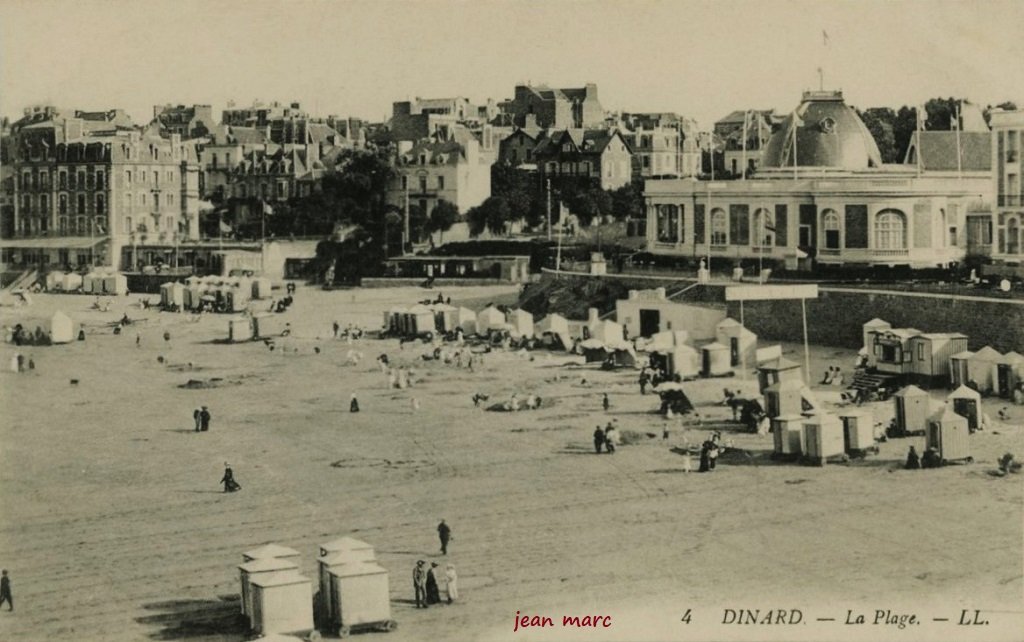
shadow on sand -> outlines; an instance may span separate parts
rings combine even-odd
[[[247,633],[247,627],[240,614],[240,597],[236,595],[223,595],[217,599],[201,600],[171,600],[144,604],[143,609],[159,613],[135,618],[138,623],[160,628],[148,636],[151,640],[173,640],[192,639],[204,636],[219,636],[224,635],[239,636]]]

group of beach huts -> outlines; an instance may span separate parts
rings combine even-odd
[[[801,366],[781,356],[758,367],[759,389],[765,400],[765,411],[773,432],[773,456],[782,459],[802,459],[821,466],[833,457],[862,456],[874,448],[874,422],[870,412],[857,409],[843,410],[838,414],[824,412],[819,402],[804,382]]]
[[[923,385],[937,385],[955,388],[966,385],[983,394],[993,394],[1024,403],[1024,397],[1014,395],[1024,380],[1024,356],[1014,351],[1003,354],[988,345],[974,352],[967,349],[968,337],[960,333],[925,333],[914,328],[893,328],[888,322],[875,318],[863,324],[864,347],[863,351],[868,361],[867,365],[885,373],[904,375]]]
[[[313,580],[301,574],[299,567],[300,552],[273,542],[243,553],[243,563],[239,565],[241,592],[241,612],[251,633],[264,639],[294,640],[303,639],[316,629],[344,636],[356,629],[394,630],[396,623],[391,619],[388,571],[376,563],[375,551],[372,546],[360,540],[345,536],[318,546],[317,569],[318,594],[314,607]]]
[[[44,280],[46,290],[50,292],[81,293],[87,294],[124,295],[128,293],[127,277],[123,274],[111,270],[106,272],[93,272],[83,275],[73,272],[52,271],[47,273]]]
[[[190,276],[183,282],[167,282],[160,286],[160,304],[165,309],[198,311],[208,304],[222,304],[222,309],[227,312],[241,312],[247,309],[251,300],[267,299],[271,297],[271,281],[265,278],[229,278],[218,276],[208,276],[204,277]]]

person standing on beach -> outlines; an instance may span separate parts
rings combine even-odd
[[[427,608],[426,581],[426,577],[427,573],[424,567],[425,563],[423,560],[418,560],[413,570],[413,579],[415,596],[416,608]]]
[[[603,393],[602,401],[602,405],[605,412],[609,411],[610,405],[610,401],[607,393]]]
[[[360,411],[359,403],[356,394],[352,392],[350,400],[350,412],[355,413]]]
[[[441,602],[439,588],[435,571],[438,565],[436,562],[431,562],[430,567],[427,571],[425,587],[426,591],[426,600],[427,604],[437,604]]]
[[[7,602],[9,606],[9,611],[13,611],[13,599],[11,589],[11,585],[7,570],[3,569],[0,578],[0,607],[5,602]]]
[[[437,528],[438,533],[441,545],[441,553],[445,556],[447,553],[447,547],[451,537],[451,528],[446,524],[443,518]]]
[[[448,564],[445,572],[446,588],[448,597],[447,601],[450,604],[459,599],[458,593],[457,576],[456,570],[452,564]]]
[[[207,406],[202,406],[200,414],[200,425],[201,431],[208,431],[210,426],[211,414]]]
[[[602,448],[605,442],[605,434],[600,425],[598,425],[595,430],[593,434],[593,440],[596,454],[600,454],[602,452]]]
[[[195,432],[200,432],[202,425],[201,414],[201,410],[197,408],[194,411],[193,415],[195,426]]]

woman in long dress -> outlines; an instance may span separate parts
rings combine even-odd
[[[438,565],[436,562],[431,562],[431,568],[427,571],[426,586],[426,600],[428,605],[440,603],[439,586],[435,574],[435,570]]]
[[[458,593],[457,575],[454,567],[452,564],[448,564],[446,568],[445,575],[448,598],[448,603],[450,604],[459,598]]]

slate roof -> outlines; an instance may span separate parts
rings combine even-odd
[[[936,171],[954,171],[958,170],[957,155],[957,133],[953,131],[925,131],[913,133],[905,162],[910,163],[912,149],[919,149],[922,169]],[[962,171],[991,171],[991,134],[987,132],[969,132],[965,131],[960,133],[960,145]],[[917,143],[920,134],[920,147]]]

